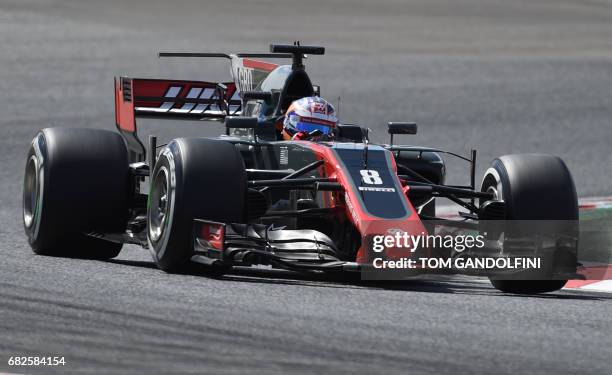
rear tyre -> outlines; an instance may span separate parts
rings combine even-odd
[[[193,219],[202,219],[226,223],[242,223],[246,221],[247,183],[246,172],[243,161],[238,150],[231,143],[202,138],[180,138],[172,141],[161,150],[152,175],[148,207],[148,238],[152,254],[159,268],[167,272],[181,273],[191,271],[190,260],[193,254]],[[218,274],[228,268],[222,267],[215,267],[207,270],[211,274]]]
[[[496,199],[504,200],[506,204],[506,215],[508,220],[551,220],[571,227],[578,219],[578,207],[576,191],[572,177],[565,163],[558,157],[541,154],[520,154],[516,155],[506,155],[494,160],[491,166],[484,175],[481,191],[493,192]],[[566,284],[567,280],[507,280],[491,279],[492,285],[498,290],[509,293],[526,294],[535,294],[555,291],[560,289]],[[559,253],[559,249],[554,256],[562,258],[565,263],[575,263],[575,254]],[[556,228],[566,232],[568,228]]]
[[[25,232],[31,247],[36,254],[99,259],[106,259],[117,257],[123,244],[106,241],[83,235],[90,232],[122,232],[126,228],[129,182],[127,152],[124,141],[119,134],[110,131],[94,129],[47,128],[40,131],[32,141],[27,157],[24,180],[23,201],[23,219]]]

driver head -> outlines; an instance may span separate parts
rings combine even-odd
[[[336,129],[338,121],[336,117],[334,107],[324,99],[316,96],[311,97],[307,97],[294,101],[289,107],[285,115],[283,126],[283,138],[287,140],[292,139],[305,139],[311,136],[319,138],[327,138],[331,137]]]

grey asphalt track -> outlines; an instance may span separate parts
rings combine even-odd
[[[0,335],[0,371],[17,373],[58,372],[119,373],[477,373],[608,374],[612,372],[612,307],[610,295],[564,291],[537,297],[502,295],[483,280],[465,277],[431,278],[398,284],[360,284],[266,270],[239,270],[218,280],[198,275],[168,275],[156,269],[148,254],[129,245],[116,260],[105,262],[33,256],[22,231],[20,204],[25,151],[37,129],[50,126],[114,128],[112,81],[114,75],[215,80],[229,76],[225,61],[157,59],[157,51],[266,51],[269,43],[301,39],[304,43],[325,45],[329,54],[307,60],[308,71],[330,101],[341,97],[340,118],[345,122],[358,122],[373,128],[373,139],[383,141],[385,121],[414,120],[420,124],[419,133],[405,142],[466,152],[472,147],[480,149],[480,174],[492,159],[500,154],[536,151],[560,155],[569,163],[580,196],[610,195],[612,120],[612,2],[603,0],[493,0],[343,1],[188,1],[0,0]],[[143,136],[152,132],[165,139],[180,135],[214,135],[220,132],[218,124],[151,122],[143,124]],[[67,365],[61,368],[8,367],[10,355],[64,355]],[[465,182],[464,164],[450,163],[451,181]]]

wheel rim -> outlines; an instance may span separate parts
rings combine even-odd
[[[23,204],[23,217],[25,226],[29,229],[32,227],[39,208],[38,204],[40,193],[40,183],[38,169],[38,162],[36,156],[32,155],[28,160],[26,167],[24,181]]]
[[[151,190],[150,196],[149,217],[149,235],[151,240],[157,242],[162,236],[166,227],[169,215],[170,204],[169,185],[169,176],[166,167],[162,167],[155,176]]]
[[[487,193],[491,193],[493,196],[493,200],[499,200],[499,194],[498,190],[497,185],[491,185],[487,187],[486,191]]]
[[[481,191],[491,193],[493,194],[493,200],[504,200],[503,195],[503,188],[502,184],[501,179],[498,172],[493,168],[489,168],[485,173],[482,184]]]

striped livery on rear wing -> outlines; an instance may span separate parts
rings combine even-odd
[[[129,131],[135,129],[134,117],[129,115],[130,110],[136,117],[181,118],[192,120],[222,120],[225,116],[240,114],[241,102],[234,82],[222,83],[215,83],[199,81],[189,81],[146,79],[135,79],[123,77],[115,79],[117,124],[120,129]]]
[[[144,147],[137,136],[136,118],[140,117],[193,120],[223,120],[227,115],[240,115],[241,103],[237,88],[234,82],[220,83],[197,81],[164,80],[154,79],[141,79],[121,77],[115,79],[115,100],[116,126],[128,142],[131,154],[129,158],[133,161],[142,161],[145,157]]]

